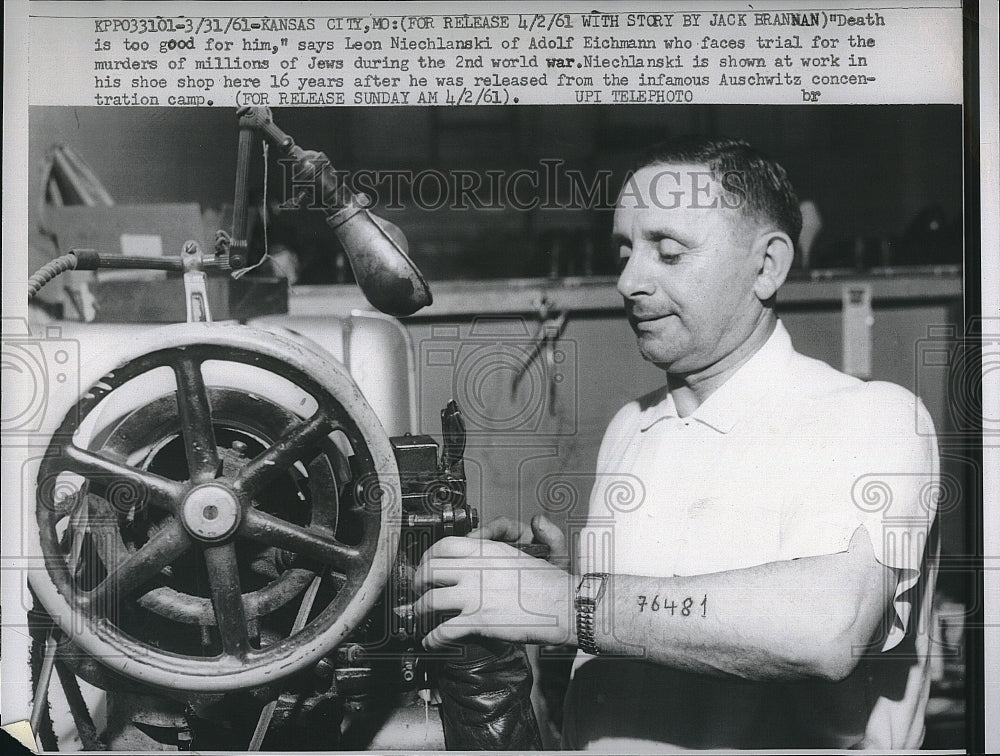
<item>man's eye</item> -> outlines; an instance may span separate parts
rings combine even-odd
[[[661,261],[668,264],[672,264],[678,262],[684,251],[684,246],[677,241],[666,237],[659,240],[657,244],[658,253]]]

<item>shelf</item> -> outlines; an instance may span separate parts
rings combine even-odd
[[[434,303],[409,319],[421,319],[460,316],[535,313],[544,297],[554,310],[567,309],[574,311],[622,311],[622,297],[616,290],[614,277],[543,279],[545,278],[430,282]],[[872,284],[874,304],[908,300],[961,300],[964,283],[960,271],[951,267],[911,271],[876,271],[868,275],[831,272],[787,281],[778,297],[779,311],[783,305],[840,306],[844,284],[862,282]],[[305,316],[344,316],[354,309],[372,309],[356,286],[352,284],[294,287],[289,298],[289,314]]]

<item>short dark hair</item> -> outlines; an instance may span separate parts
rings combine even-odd
[[[716,181],[723,184],[723,177],[737,175],[741,177],[745,198],[740,207],[744,214],[757,220],[766,220],[773,223],[797,245],[802,226],[802,218],[798,198],[784,168],[776,162],[753,149],[747,142],[738,139],[697,136],[686,136],[671,139],[651,146],[641,154],[633,167],[633,171],[653,165],[686,163],[707,166]]]

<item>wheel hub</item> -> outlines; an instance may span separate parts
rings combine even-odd
[[[182,508],[182,521],[186,528],[196,539],[213,542],[223,539],[235,532],[240,522],[241,510],[240,503],[234,492],[222,485],[215,483],[207,483],[192,489],[185,497]]]

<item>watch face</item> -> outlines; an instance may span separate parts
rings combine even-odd
[[[603,592],[605,581],[605,576],[591,575],[587,574],[582,578],[577,591],[577,598],[581,600],[593,602],[598,600]]]

